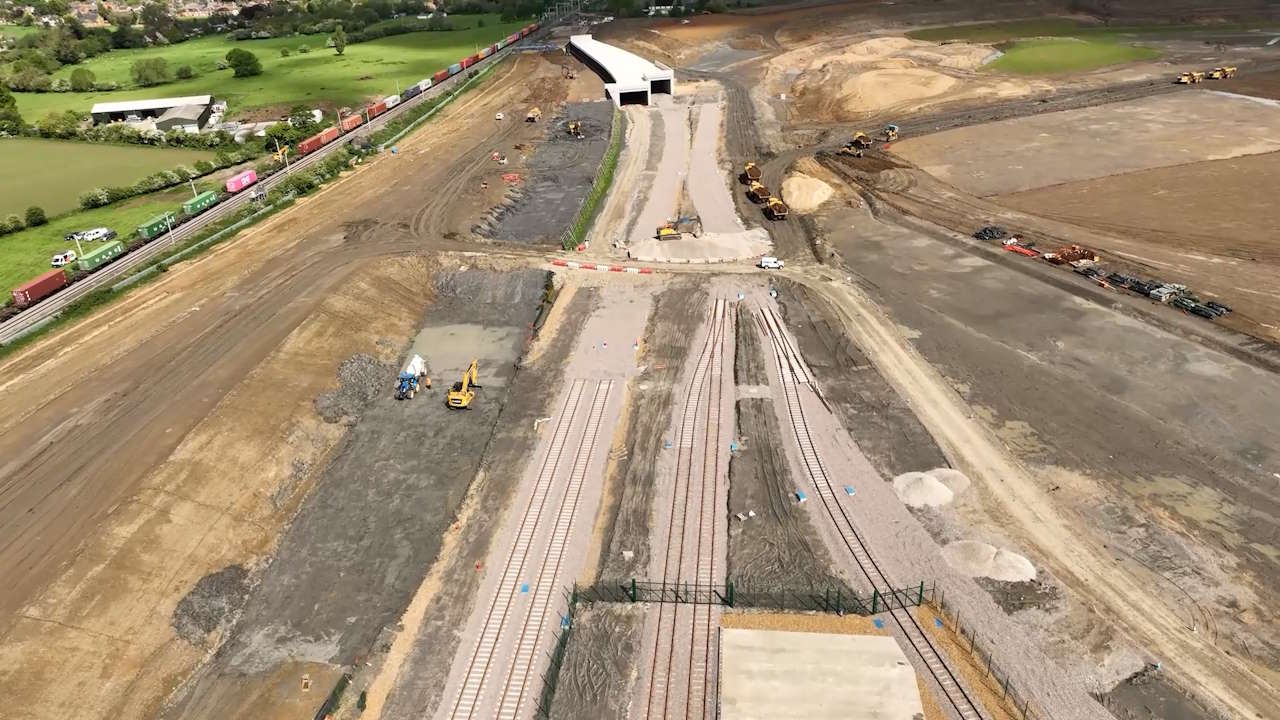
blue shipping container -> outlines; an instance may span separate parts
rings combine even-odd
[[[401,95],[402,102],[410,99],[420,94],[421,90],[417,84],[408,86]]]
[[[449,75],[451,76],[455,75],[461,72],[462,68],[461,63],[456,63],[448,67]]]

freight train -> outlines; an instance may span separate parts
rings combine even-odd
[[[84,274],[92,273],[133,249],[118,240],[106,238],[110,241],[84,253],[73,265],[44,273],[13,289],[11,293],[15,305],[19,308],[26,308],[63,288]],[[231,177],[225,183],[226,192],[205,191],[184,202],[177,211],[167,211],[148,220],[136,228],[137,245],[145,244],[159,237],[257,182],[257,173],[253,170],[246,170]],[[70,277],[65,273],[69,268],[77,271]]]
[[[387,97],[358,111],[339,119],[338,123],[310,137],[300,141],[297,146],[297,156],[304,156],[322,148],[342,136],[353,131],[400,104],[420,95],[430,88],[439,84],[469,68],[536,31],[540,25],[535,23],[526,26],[497,42],[408,87],[400,94]]]
[[[535,23],[526,26],[503,39],[411,86],[399,95],[390,96],[340,120],[337,124],[299,142],[297,148],[298,156],[310,154],[393,108],[415,97],[536,31],[540,25]],[[150,219],[137,228],[136,233],[141,245],[151,241],[257,182],[256,171],[248,170],[229,178],[225,184],[226,194],[208,190],[183,203],[179,212],[168,211]],[[19,308],[26,308],[55,293],[77,278],[69,278],[62,268],[44,273],[12,290],[13,303]],[[76,265],[80,273],[94,272],[131,249],[117,241],[87,253]]]

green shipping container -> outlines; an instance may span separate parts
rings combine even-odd
[[[218,197],[216,193],[212,191],[206,191],[183,203],[182,208],[184,213],[188,215],[193,215],[200,212],[217,203]]]
[[[88,252],[77,261],[77,267],[83,271],[91,271],[103,265],[125,253],[125,245],[120,241],[112,241]]]
[[[137,228],[137,231],[139,236],[145,239],[152,239],[164,233],[172,225],[176,225],[176,215],[170,211],[149,220]]]

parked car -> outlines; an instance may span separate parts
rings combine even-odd
[[[785,265],[784,261],[772,256],[762,256],[758,263],[758,267],[765,269],[782,269]]]
[[[77,257],[75,252],[71,250],[66,250],[68,251],[53,255],[51,259],[51,266],[55,268],[59,268],[74,262],[76,261]]]
[[[108,241],[116,238],[116,232],[110,228],[102,227],[98,227],[90,229],[68,233],[63,237],[69,242],[82,241],[80,242]]]

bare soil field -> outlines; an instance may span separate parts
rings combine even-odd
[[[1272,230],[1280,225],[1280,209],[1262,189],[1280,184],[1280,154],[1270,153],[1142,171],[995,197],[991,200],[1026,213],[1099,231],[1087,242],[1153,275],[1189,285],[1200,294],[1230,305],[1236,312],[1222,323],[1280,342],[1280,291],[1272,280],[1280,275],[1280,242]]]
[[[593,603],[580,606],[575,614],[563,664],[559,675],[550,715],[553,720],[581,720],[587,718],[624,718],[640,668],[635,659],[641,654],[641,636],[644,620],[644,606],[621,603]]]
[[[491,430],[505,406],[518,359],[528,339],[528,327],[537,315],[547,275],[543,271],[499,272],[469,270],[436,275],[434,301],[426,312],[429,320],[415,347],[441,382],[409,403],[396,400],[389,391],[397,368],[393,365],[374,375],[373,394],[341,446],[322,473],[280,542],[271,564],[260,575],[235,626],[214,657],[173,704],[168,717],[271,716],[275,697],[263,703],[255,686],[291,666],[326,663],[340,670],[370,655],[385,626],[395,624],[435,558],[445,529],[451,524],[491,441]],[[480,358],[482,390],[471,412],[459,413],[444,406],[443,390],[466,369],[469,355]]]
[[[940,373],[971,415],[1029,470],[1044,503],[1069,524],[1075,542],[1107,547],[1113,583],[1125,577],[1143,592],[1099,591],[1070,578],[1103,571],[1071,560],[1057,544],[1032,539],[1040,530],[1010,522],[1005,509],[989,514],[974,496],[956,506],[949,528],[987,530],[1026,539],[1013,547],[1032,553],[1068,589],[1067,600],[1014,615],[1052,637],[1076,639],[1102,668],[1117,647],[1109,623],[1119,623],[1141,652],[1159,653],[1185,689],[1259,708],[1270,704],[1261,688],[1276,658],[1276,639],[1265,629],[1277,570],[1265,531],[1280,512],[1266,476],[1276,449],[1265,426],[1267,396],[1280,392],[1273,376],[1222,353],[1017,273],[1012,269],[887,221],[892,213],[844,208],[820,222],[843,257],[856,257],[859,282],[889,312],[898,334]],[[924,423],[943,443],[956,426]],[[954,463],[970,451],[951,444],[947,455]],[[918,397],[911,406],[927,417],[931,411]],[[1155,627],[1141,624],[1156,616],[1168,618]],[[910,394],[913,383],[894,387]],[[1125,607],[1140,602],[1140,615]],[[1012,486],[1004,479],[1000,497]]]
[[[550,105],[566,91],[558,67],[528,55],[498,67],[492,79],[442,112],[425,131],[405,140],[398,155],[385,156],[196,262],[175,268],[104,323],[97,317],[60,332],[3,363],[2,402],[18,410],[3,417],[4,499],[3,573],[24,577],[0,594],[0,655],[9,671],[0,670],[1,694],[36,717],[155,716],[163,699],[213,646],[237,607],[222,591],[236,592],[244,583],[200,580],[208,575],[233,580],[236,566],[256,574],[345,429],[323,421],[311,400],[332,386],[341,360],[360,353],[393,365],[430,293],[429,272],[420,260],[380,265],[371,260],[449,247],[448,232],[462,238],[497,197],[460,195],[452,202],[456,189],[476,185],[493,145],[535,141],[540,130],[519,122],[496,128],[471,119],[536,103]],[[68,461],[52,462],[41,449],[74,441],[78,450]],[[93,377],[93,381],[52,388],[40,377]],[[293,673],[274,679],[296,693],[298,678]],[[199,585],[183,606],[184,619],[174,619],[173,610]],[[190,644],[203,631],[209,636],[201,645]]]
[[[1274,139],[1280,124],[1280,109],[1247,99],[1209,92],[1179,92],[1160,96],[944,131],[895,143],[892,151],[934,176],[978,197],[1003,194],[1159,167],[1263,153],[1280,150],[1280,139]]]
[[[1215,84],[1215,89],[1233,93],[1271,99],[1280,99],[1280,69],[1266,72],[1256,73],[1246,72],[1234,78],[1223,80]]]

